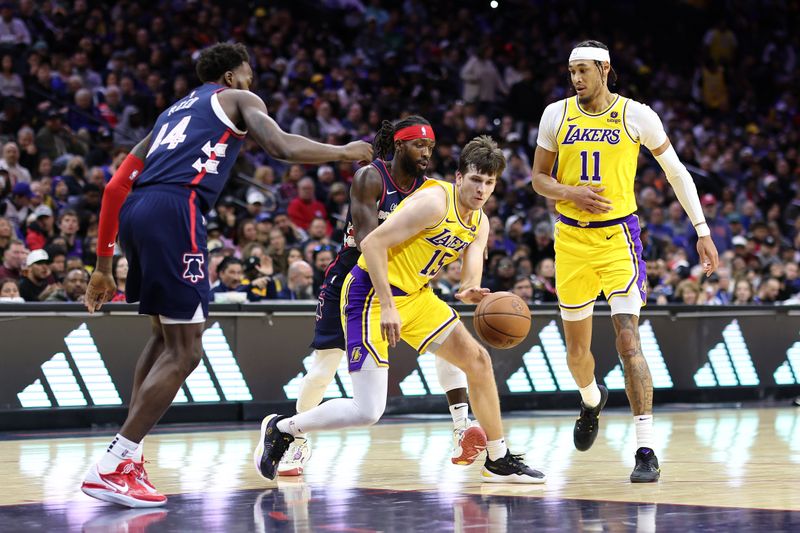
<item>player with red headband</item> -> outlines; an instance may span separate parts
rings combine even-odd
[[[340,297],[343,281],[361,256],[359,247],[362,239],[384,221],[403,199],[419,188],[426,181],[424,175],[435,145],[435,135],[432,127],[426,119],[418,116],[410,116],[395,123],[384,121],[373,142],[376,160],[356,173],[350,191],[351,202],[347,217],[346,231],[340,252],[328,268],[319,299],[316,316],[315,335],[310,347],[315,349],[313,362],[302,382],[296,405],[298,413],[306,412],[320,404],[327,388],[333,380],[345,353],[345,342],[340,313]],[[461,370],[438,357],[436,367],[440,384],[446,393],[454,424],[454,448],[451,461],[456,464],[470,465],[486,446],[486,436],[482,429],[469,420],[468,412],[466,376]],[[278,467],[278,476],[301,475],[312,452],[306,435],[300,434],[294,441]]]

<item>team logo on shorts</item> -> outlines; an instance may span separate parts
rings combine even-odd
[[[353,362],[358,362],[361,358],[362,357],[361,350],[359,346],[357,346],[351,351],[350,360]]]
[[[318,304],[316,310],[316,314],[315,318],[317,322],[318,321],[322,319],[322,314],[324,303],[324,297],[321,293],[318,300]]]
[[[204,263],[204,258],[203,254],[197,253],[185,253],[183,256],[183,260],[185,267],[182,277],[196,284],[200,280],[206,278],[202,267]]]

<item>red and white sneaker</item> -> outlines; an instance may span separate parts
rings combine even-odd
[[[104,474],[99,472],[96,464],[91,467],[82,484],[81,490],[90,497],[132,508],[156,507],[164,505],[167,501],[167,497],[157,492],[151,492],[149,486],[149,480],[146,485],[142,480],[141,470],[134,461],[127,459],[119,464],[114,472]]]
[[[473,463],[482,452],[486,449],[487,443],[487,437],[484,430],[474,421],[464,427],[455,429],[453,433],[454,447],[451,458],[452,463],[458,465],[469,465]]]
[[[158,492],[156,488],[152,484],[149,480],[149,478],[145,468],[145,463],[147,462],[142,456],[142,460],[138,462],[134,460],[134,464],[138,472],[138,476],[140,481],[148,491],[153,494],[157,494]]]

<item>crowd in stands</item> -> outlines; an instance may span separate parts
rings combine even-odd
[[[562,5],[556,1],[502,3],[494,10],[486,2],[342,0],[278,2],[262,8],[241,0],[159,2],[156,10],[131,1],[18,2],[0,3],[0,301],[81,301],[95,256],[98,215],[104,186],[128,150],[146,134],[159,113],[198,84],[192,61],[204,46],[230,39],[247,44],[255,74],[253,90],[266,101],[270,114],[284,130],[334,144],[372,138],[382,120],[418,113],[432,122],[438,140],[428,176],[453,181],[460,147],[477,134],[489,134],[503,146],[509,164],[485,210],[492,226],[483,284],[494,290],[512,290],[531,302],[554,302],[553,204],[532,192],[530,172],[540,114],[548,103],[571,94],[566,69],[569,49],[588,37],[608,43],[620,93],[649,104],[660,116],[676,150],[693,175],[722,262],[718,273],[705,279],[697,263],[694,232],[653,157],[641,150],[636,186],[651,304],[754,304],[799,303],[800,219],[800,37],[800,12],[783,3],[725,2],[725,10],[710,1]],[[256,301],[266,299],[314,299],[341,241],[354,165],[291,166],[274,159],[248,139],[225,192],[207,220],[210,274],[215,301]],[[452,299],[460,280],[459,263],[444,269],[433,285],[446,298]],[[128,261],[118,256],[114,270],[123,300]]]

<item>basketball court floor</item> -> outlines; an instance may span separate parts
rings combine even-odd
[[[760,531],[800,531],[800,408],[685,409],[657,410],[655,424],[662,477],[658,484],[634,485],[627,480],[633,465],[634,440],[632,419],[626,410],[610,410],[601,417],[601,434],[590,452],[576,452],[571,441],[575,413],[550,412],[515,414],[506,418],[507,439],[513,452],[525,452],[529,463],[549,475],[543,486],[481,484],[479,461],[467,468],[450,464],[451,423],[440,417],[389,417],[373,428],[318,433],[313,436],[313,455],[302,478],[288,478],[270,482],[257,476],[250,457],[258,435],[256,424],[161,427],[144,442],[150,480],[171,499],[165,508],[128,510],[91,499],[77,490],[85,471],[107,445],[114,431],[59,433],[7,433],[0,436],[0,531],[181,532],[344,531],[348,532],[397,531],[515,532],[524,531]]]

